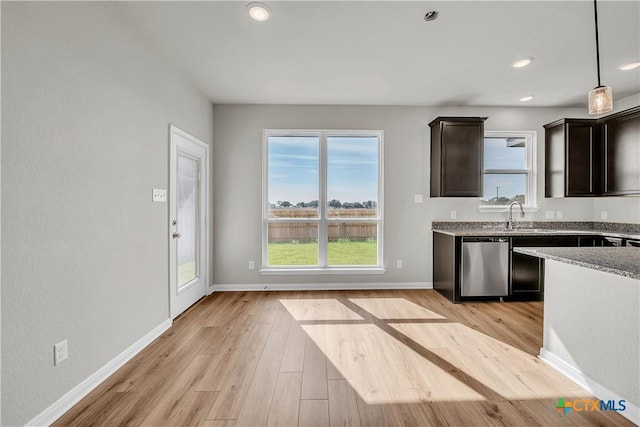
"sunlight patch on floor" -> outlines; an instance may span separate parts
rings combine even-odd
[[[281,299],[280,301],[296,321],[324,321],[347,320],[364,320],[363,318],[335,299]]]
[[[533,356],[466,326],[458,323],[410,323],[398,323],[389,325],[408,337],[507,399],[512,400],[529,399],[582,397],[590,395],[569,380],[561,376],[554,370]]]
[[[374,316],[380,319],[420,319],[424,320],[433,319],[446,319],[445,317],[412,302],[404,298],[349,298],[350,301],[367,311]]]
[[[303,329],[363,400],[369,404],[396,403],[410,403],[430,401],[459,401],[484,400],[484,397],[376,326],[369,324],[360,325],[302,325]]]

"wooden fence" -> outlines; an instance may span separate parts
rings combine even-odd
[[[269,243],[297,241],[301,243],[318,240],[318,224],[314,222],[271,222],[268,229]],[[356,240],[377,239],[377,223],[371,222],[350,222],[330,222],[328,226],[328,241],[336,241],[342,239]],[[317,216],[317,210],[304,208],[298,209],[271,209],[272,216],[283,218],[311,218]],[[376,209],[336,209],[330,211],[330,217],[353,218],[360,218],[375,217]]]

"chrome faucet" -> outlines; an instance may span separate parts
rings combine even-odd
[[[510,229],[513,229],[514,218],[513,220],[512,208],[514,204],[518,204],[520,209],[520,218],[524,218],[525,214],[523,206],[520,202],[516,201],[515,201],[510,204],[509,209],[509,217],[507,223],[507,229],[512,230]]]

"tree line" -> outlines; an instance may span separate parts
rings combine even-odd
[[[342,202],[336,199],[332,199],[327,203],[330,208],[339,209],[337,208],[346,209],[372,209],[377,208],[377,202],[372,200],[351,202]],[[313,200],[308,202],[299,202],[295,204],[288,201],[277,201],[276,204],[270,203],[272,208],[318,208],[319,204],[319,200]]]
[[[485,204],[492,205],[503,206],[508,205],[515,201],[517,201],[524,205],[525,201],[525,194],[518,194],[511,198],[503,196],[494,197],[487,200],[483,200]]]

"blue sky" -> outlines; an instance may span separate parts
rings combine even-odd
[[[319,137],[289,137],[269,137],[268,151],[269,167],[268,198],[270,204],[285,200],[294,204],[301,201],[318,200],[319,172]],[[335,199],[345,202],[377,200],[378,150],[378,142],[376,137],[327,137],[327,200]]]
[[[485,138],[484,153],[485,165],[485,169],[526,169],[526,150],[524,146],[520,147],[509,147],[505,138]],[[490,199],[496,196],[496,194],[510,198],[518,194],[524,194],[526,186],[526,176],[513,174],[505,175],[494,175],[490,174],[484,176],[484,192],[483,199]]]

